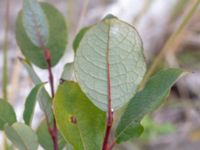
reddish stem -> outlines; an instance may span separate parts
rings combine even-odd
[[[107,122],[106,133],[105,134],[103,146],[102,150],[110,150],[109,146],[110,148],[109,141],[110,134],[111,132],[112,124],[113,120],[112,122],[113,118],[111,117],[114,115],[109,115],[109,112],[108,115]]]
[[[44,53],[45,57],[45,58],[47,62],[48,66],[49,80],[51,89],[52,99],[54,96],[54,84],[52,71],[51,66],[51,55],[49,49],[46,49],[45,47],[45,53],[44,51],[45,55]]]
[[[110,73],[109,53],[109,45],[107,45],[107,53],[106,57],[107,71],[107,79],[108,83],[107,81],[108,91],[108,109],[107,124],[106,131],[104,139],[103,146],[102,150],[109,150],[109,139],[111,131],[113,120],[113,115],[111,103],[111,88]],[[108,37],[108,42],[109,40],[109,35]]]
[[[54,97],[54,83],[53,78],[54,80],[51,66],[51,54],[49,50],[50,49],[44,48],[44,54],[48,67],[49,79],[51,90],[51,94],[53,99]],[[58,150],[58,146],[57,131],[58,133],[57,128],[55,118],[54,116],[53,124],[53,128],[50,127],[50,125],[48,125],[48,129],[51,136],[53,142],[54,150]]]

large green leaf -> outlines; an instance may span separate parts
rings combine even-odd
[[[15,145],[21,150],[37,150],[38,144],[39,146],[37,136],[32,129],[28,126],[24,124],[20,123],[15,123],[11,126],[6,125],[5,128],[5,132],[7,136],[11,141],[14,145]]]
[[[30,125],[32,120],[32,117],[33,115],[36,102],[41,91],[43,89],[44,83],[42,83],[37,85],[31,90],[31,91],[27,98],[26,97],[25,109],[23,115],[24,120],[27,125]]]
[[[40,107],[44,112],[46,117],[47,117],[48,121],[51,122],[53,117],[51,116],[53,116],[52,107],[52,100],[48,93],[43,86],[38,96],[38,100]],[[25,67],[29,74],[35,85],[39,84],[43,83],[42,82],[33,69],[32,65],[26,60],[25,60],[21,58],[20,59],[21,61]]]
[[[106,116],[105,112],[104,112],[100,110],[91,103],[81,90],[77,83],[71,81],[67,81],[60,85],[57,91],[57,93],[54,100],[54,106],[55,116],[58,128],[64,138],[72,144],[74,148],[74,150],[101,150],[101,146],[102,146],[105,128],[105,124]]]
[[[4,129],[4,125],[7,124],[12,125],[15,121],[16,123],[16,117],[13,107],[6,101],[2,99],[0,99],[0,130],[3,130]]]
[[[154,110],[164,102],[164,100],[169,92],[170,89],[175,82],[180,76],[184,74],[183,70],[177,69],[164,69],[160,71],[157,74],[150,78],[150,79],[147,83],[144,89],[136,94],[130,101],[124,113],[121,118],[117,128],[116,131],[116,139],[117,143],[122,143],[120,142],[126,141],[133,137],[138,137],[143,132],[143,128],[140,123],[143,117],[148,113]]]
[[[52,6],[46,3],[41,3],[41,6],[46,16],[48,23],[49,35],[48,42],[45,47],[49,49],[51,54],[51,59],[52,66],[56,65],[62,56],[65,50],[67,41],[67,31],[64,17],[61,15],[59,11]],[[32,43],[27,34],[23,25],[23,15],[22,11],[21,11],[18,16],[16,23],[16,36],[17,42],[22,52],[30,61],[36,65],[41,68],[47,68],[47,64],[45,59],[44,57],[44,53],[43,49],[37,46],[33,43]]]
[[[51,137],[49,133],[48,128],[46,121],[42,121],[39,126],[37,130],[38,139],[40,144],[44,149],[49,150],[54,150],[53,147],[53,143]],[[66,143],[62,136],[59,133],[58,136],[58,140],[59,150],[62,150]]]
[[[75,74],[82,90],[96,106],[105,111],[107,111],[107,104],[108,100],[109,90],[111,91],[112,108],[116,109],[124,104],[133,97],[136,91],[137,87],[140,83],[145,73],[146,69],[145,59],[144,59],[142,43],[141,39],[135,28],[128,24],[112,16],[108,16],[99,23],[91,27],[85,34],[80,42],[79,46],[76,53],[75,62]]]
[[[24,0],[23,3],[23,22],[24,28],[26,32],[27,36],[28,36],[32,43],[39,47],[46,46],[46,45],[48,42],[49,35],[49,31],[48,22],[45,14],[43,10],[37,0]]]

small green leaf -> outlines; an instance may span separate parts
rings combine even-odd
[[[49,150],[53,150],[53,143],[50,135],[48,129],[48,125],[47,127],[46,121],[42,121],[39,126],[37,130],[38,139],[40,144],[44,149]],[[59,133],[58,136],[58,140],[59,150],[62,150],[66,143],[62,136]]]
[[[15,121],[16,123],[16,115],[12,106],[6,101],[2,99],[0,99],[0,130],[3,130],[4,129],[4,125],[7,124],[12,125]]]
[[[101,150],[101,146],[102,146],[105,128],[105,126],[106,114],[93,105],[84,94],[81,90],[77,83],[68,81],[67,81],[60,85],[57,91],[57,93],[54,100],[54,108],[55,116],[58,128],[64,138],[72,144],[74,148],[74,150]]]
[[[79,46],[80,42],[85,34],[91,27],[92,26],[88,26],[83,28],[82,28],[76,36],[73,42],[73,47],[75,53],[76,51]]]
[[[4,130],[7,136],[13,144],[21,150],[37,150],[38,144],[39,146],[37,136],[32,129],[28,126],[24,124],[20,123],[15,123],[11,126],[6,125]]]
[[[115,17],[107,17],[100,22],[94,25],[87,31],[80,42],[79,46],[76,53],[74,66],[75,70],[75,74],[78,82],[82,90],[95,105],[104,111],[107,111],[108,106],[107,106],[109,94],[111,98],[112,107],[114,110],[122,106],[132,98],[136,92],[138,86],[142,80],[146,70],[146,65],[143,53],[142,41],[140,37],[135,28],[128,24],[120,20]]]
[[[52,100],[48,93],[43,86],[38,96],[38,100],[40,107],[44,112],[46,117],[47,117],[49,122],[51,122],[53,117],[52,104]],[[42,82],[37,75],[33,69],[32,65],[26,60],[25,60],[21,58],[20,59],[21,61],[25,67],[29,74],[35,85],[39,84],[43,83]]]
[[[164,100],[168,94],[170,89],[178,78],[184,74],[184,73],[186,73],[179,69],[163,69],[156,74],[152,77],[150,79],[147,83],[144,89],[136,94],[135,97],[132,98],[128,104],[127,108],[125,110],[124,114],[123,114],[116,130],[116,139],[117,143],[122,143],[120,142],[126,141],[133,137],[137,137],[140,136],[143,131],[143,128],[140,123],[143,117],[148,113],[153,111],[154,110],[164,102]]]
[[[51,54],[51,62],[52,66],[55,66],[63,55],[66,48],[67,40],[67,30],[64,17],[62,16],[58,10],[49,4],[45,3],[41,3],[41,8],[42,8],[44,12],[48,22],[48,26],[49,34],[48,43],[44,46],[49,49]],[[23,12],[21,11],[18,16],[17,18],[16,25],[16,37],[17,43],[20,48],[20,49],[26,58],[32,62],[30,63],[32,63],[41,68],[46,69],[47,65],[46,61],[44,57],[44,52],[43,48],[36,46],[29,38],[27,34],[23,25]]]
[[[27,98],[26,97],[25,109],[23,115],[24,120],[27,125],[30,125],[31,123],[34,110],[36,102],[41,91],[43,89],[44,83],[43,83],[36,85],[31,91]]]
[[[27,35],[33,44],[34,44],[39,47],[42,47],[47,45],[49,36],[49,31],[48,22],[45,14],[43,10],[37,0],[24,0],[23,3],[23,25]]]
[[[69,63],[65,64],[62,75],[61,76],[62,81],[63,80],[74,81],[75,80],[74,71],[74,62]]]

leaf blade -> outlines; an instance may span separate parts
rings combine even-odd
[[[39,47],[43,47],[47,45],[49,37],[48,22],[45,14],[39,3],[38,4],[37,0],[24,0],[23,3],[23,25],[27,35],[32,42],[34,44]]]
[[[103,21],[97,24],[92,26],[85,34],[80,43],[76,53],[75,62],[75,73],[77,80],[81,87],[84,92],[94,104],[102,110],[107,111],[108,93],[108,82],[110,82],[111,89],[112,108],[116,109],[120,107],[128,101],[135,93],[138,85],[143,78],[146,68],[143,52],[142,42],[140,37],[135,28],[120,20],[115,17],[106,17]],[[110,81],[107,76],[108,71],[110,74]],[[108,64],[109,62],[110,69],[108,69]],[[107,55],[109,59],[107,63],[107,61]]]
[[[68,81],[66,81],[59,87],[56,95],[54,101],[54,108],[55,116],[57,123],[59,131],[60,131],[64,138],[72,144],[74,148],[74,150],[91,150],[95,149],[100,150],[103,142],[103,139],[105,127],[105,120],[106,116],[105,113],[100,110],[93,105],[82,92],[79,87],[77,83]]]
[[[12,142],[15,145],[21,150],[36,150],[39,144],[38,145],[37,135],[35,134],[31,128],[24,124],[20,123],[16,123],[11,126],[6,125],[5,128],[5,132],[7,136]]]
[[[45,88],[43,87],[41,90],[41,91],[38,96],[38,100],[40,107],[44,112],[46,117],[47,117],[48,121],[51,122],[53,117],[52,104],[52,100]],[[27,60],[20,58],[20,60],[26,69],[30,76],[32,80],[35,85],[39,84],[43,83],[42,82],[38,76],[35,72],[32,66]]]
[[[117,143],[122,143],[120,142],[126,141],[133,137],[137,137],[144,131],[140,130],[140,132],[135,134],[132,130],[132,129],[136,129],[133,131],[137,131],[137,128],[142,128],[141,124],[140,123],[141,119],[148,113],[154,110],[159,106],[161,105],[169,91],[171,87],[179,77],[186,73],[179,69],[163,69],[153,76],[147,83],[144,89],[136,94],[130,101],[121,118],[116,130],[116,134],[115,135]]]
[[[51,66],[55,66],[63,55],[65,51],[67,42],[67,28],[64,17],[62,15],[56,8],[51,5],[47,3],[41,3],[40,5],[44,12],[48,21],[49,31],[49,38],[48,42],[46,46],[50,51],[51,55]],[[32,42],[27,35],[25,29],[23,25],[23,13],[24,12],[20,11],[17,18],[16,23],[16,27],[15,32],[17,43],[20,48],[20,49],[24,56],[34,64],[39,67],[43,69],[47,69],[48,66],[44,57],[44,53],[43,49],[39,47],[32,43]]]
[[[44,84],[45,83],[41,83],[37,85],[31,90],[31,91],[26,99],[25,105],[25,109],[23,113],[23,118],[26,124],[29,125],[31,124],[33,114],[35,106],[38,96],[43,88]]]
[[[3,130],[4,129],[4,125],[7,124],[12,125],[15,121],[16,123],[16,115],[12,106],[6,101],[2,99],[0,99],[0,130]]]

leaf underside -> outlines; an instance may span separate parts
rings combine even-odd
[[[108,91],[108,83],[110,83],[110,87],[112,104],[112,108],[116,109],[120,107],[133,97],[136,91],[137,87],[143,78],[146,70],[146,66],[144,57],[143,52],[142,42],[136,30],[131,26],[125,22],[121,21],[114,17],[108,17],[99,23],[91,27],[85,34],[80,42],[79,46],[76,53],[75,62],[75,74],[79,84],[81,88],[88,97],[96,106],[105,111],[107,111]],[[110,73],[110,78],[107,77],[108,73]]]
[[[5,132],[7,136],[15,146],[16,146],[21,150],[36,150],[39,144],[38,143],[37,135],[34,132],[30,127],[24,124],[20,123],[15,123],[11,126],[6,125],[4,131],[5,129]]]
[[[41,7],[43,10],[46,16],[48,22],[48,26],[49,34],[48,43],[44,46],[49,49],[51,54],[51,66],[55,66],[63,55],[66,47],[67,41],[67,30],[64,17],[62,16],[58,10],[49,4],[45,3],[41,3]],[[46,61],[44,57],[44,50],[36,45],[31,41],[26,33],[25,29],[23,25],[23,14],[21,10],[17,18],[16,25],[16,37],[17,43],[20,48],[20,49],[27,59],[37,66],[41,68],[46,69],[47,65]]]
[[[27,35],[33,44],[39,47],[46,46],[47,42],[48,44],[49,33],[48,26],[48,22],[45,14],[39,3],[38,4],[37,0],[24,0],[23,3],[23,25],[25,30],[27,34]]]

